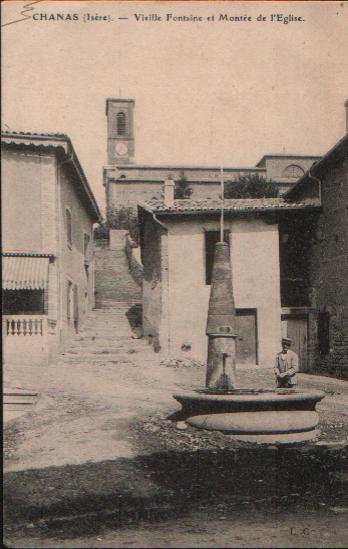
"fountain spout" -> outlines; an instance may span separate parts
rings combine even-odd
[[[221,354],[222,362],[222,373],[217,381],[216,386],[219,389],[223,391],[227,391],[234,388],[234,384],[232,382],[231,377],[227,374],[226,373],[226,360],[230,355],[227,353],[223,353]]]

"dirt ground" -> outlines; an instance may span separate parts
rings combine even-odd
[[[204,370],[198,366],[165,367],[155,355],[153,360],[142,360],[141,356],[132,353],[126,362],[69,363],[62,360],[42,370],[6,369],[5,384],[38,390],[42,395],[36,408],[30,413],[8,421],[5,431],[5,498],[7,503],[6,538],[8,547],[327,547],[343,547],[348,545],[347,519],[348,507],[342,485],[335,496],[334,485],[316,486],[316,466],[336,452],[338,456],[348,436],[348,382],[300,374],[299,387],[325,390],[327,396],[318,406],[322,431],[320,440],[301,451],[301,474],[298,479],[293,471],[280,490],[280,476],[269,484],[267,478],[279,469],[281,460],[293,460],[284,455],[281,459],[273,447],[269,470],[264,457],[252,452],[254,463],[236,443],[227,445],[225,435],[196,431],[193,427],[180,432],[168,417],[180,408],[171,394],[203,384]],[[239,385],[245,387],[271,387],[274,383],[272,371],[249,368],[238,371]],[[118,519],[121,498],[127,511],[125,522]],[[157,500],[160,509],[159,516],[151,516]],[[168,502],[169,513],[161,511],[164,500]],[[253,474],[261,464],[259,478],[252,480]],[[138,509],[149,509],[150,516],[143,516]],[[304,481],[306,474],[313,485],[313,491]],[[197,479],[192,479],[193,471],[200,471]],[[214,479],[214,458],[218,474]],[[245,460],[243,468],[238,463],[239,458]]]
[[[194,379],[198,385],[200,375],[184,367],[179,375],[178,369],[161,367],[155,355],[153,361],[144,363],[138,358],[131,356],[129,362],[115,364],[108,362],[91,362],[70,364],[62,361],[47,367],[44,371],[39,368],[35,371],[17,367],[7,371],[5,381],[11,387],[19,386],[39,391],[42,395],[36,408],[30,413],[17,419],[12,423],[17,432],[15,453],[9,446],[5,466],[5,471],[45,467],[53,465],[78,464],[109,459],[134,456],[137,452],[129,437],[127,427],[134,419],[159,414],[170,414],[177,409],[178,405],[172,397],[172,392],[189,388]],[[7,428],[10,437],[11,430],[11,420]]]
[[[164,547],[301,547],[346,547],[348,537],[347,514],[321,513],[310,511],[302,513],[291,511],[271,512],[252,511],[252,517],[249,512],[231,514],[222,508],[208,511],[203,509],[179,519],[162,521],[155,524],[138,523],[117,529],[106,529],[93,536],[84,536],[66,540],[61,538],[29,537],[13,538],[14,547],[47,547],[49,542],[49,547]]]
[[[78,464],[132,456],[156,449],[145,440],[140,449],[130,427],[137,419],[145,422],[144,428],[152,431],[145,423],[157,417],[166,417],[181,408],[172,397],[173,393],[188,390],[195,386],[201,386],[204,379],[204,370],[199,367],[164,367],[154,353],[154,360],[143,362],[140,356],[130,355],[129,362],[114,364],[109,362],[83,363],[70,364],[62,361],[43,369],[38,367],[36,371],[18,367],[5,371],[5,385],[14,387],[19,385],[28,389],[35,389],[42,394],[39,403],[31,413],[8,423],[5,450],[5,472],[69,464]],[[348,435],[347,419],[348,409],[348,382],[301,374],[299,378],[299,387],[325,390],[327,396],[317,407],[321,417],[322,440],[345,440]],[[262,370],[250,368],[238,371],[239,385],[243,387],[272,387],[274,383],[272,370]],[[163,439],[161,429],[157,429],[159,445]],[[10,435],[15,430],[16,436]]]

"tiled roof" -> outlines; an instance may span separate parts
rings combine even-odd
[[[264,198],[254,199],[249,198],[245,199],[228,199],[224,200],[224,212],[231,212],[268,211],[289,210],[308,209],[320,207],[320,201],[317,199],[308,199],[297,202],[292,202],[286,201],[282,198]],[[163,201],[157,200],[152,200],[139,205],[143,208],[154,213],[177,214],[189,214],[208,213],[221,212],[222,201],[213,199],[203,200],[196,200],[184,199],[182,200],[175,200],[173,206],[166,206]]]
[[[67,135],[58,133],[41,133],[17,131],[1,131],[1,146],[14,147],[29,146],[34,147],[37,149],[56,149],[60,147],[67,151],[70,140]]]
[[[43,137],[56,138],[62,138],[67,139],[68,137],[66,134],[60,133],[35,132],[12,131],[10,130],[2,130],[1,132],[2,136],[16,136],[20,137],[25,136],[29,136],[41,138]]]
[[[33,252],[27,251],[29,252],[1,252],[0,256],[5,257],[35,257],[54,258],[54,254],[50,253]]]
[[[163,184],[165,180],[165,175],[161,178],[151,177],[136,177],[122,176],[123,175],[115,177],[112,176],[108,178],[108,181],[114,183],[119,184],[140,183],[159,183]],[[212,184],[221,185],[221,180],[217,178],[206,179],[202,177],[197,177],[193,178],[187,177],[186,179],[188,184]],[[271,181],[276,185],[280,186],[285,185],[293,185],[296,183],[296,179],[290,178],[276,178],[278,179]]]

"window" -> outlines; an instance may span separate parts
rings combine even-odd
[[[117,121],[117,134],[120,135],[125,135],[126,133],[126,116],[124,112],[119,112],[117,115],[116,119]]]
[[[90,237],[89,235],[85,233],[84,236],[84,255],[86,259],[88,254],[89,249]]]
[[[284,170],[282,174],[283,177],[290,178],[300,178],[304,173],[304,171],[300,166],[296,165],[288,165]]]
[[[67,319],[69,323],[72,317],[72,288],[73,286],[71,281],[67,281]]]
[[[320,312],[318,316],[318,345],[319,353],[321,357],[325,357],[329,353],[330,347],[330,314],[327,312]]]
[[[215,247],[215,244],[220,241],[220,231],[205,231],[205,255],[206,277],[206,284],[209,285],[211,284],[212,273],[213,267]],[[229,231],[224,231],[224,241],[229,243]]]
[[[33,315],[37,314],[40,315],[45,314],[45,294],[44,290],[4,290],[2,293],[2,311],[4,315]]]
[[[66,221],[67,241],[68,245],[71,249],[72,245],[72,216],[70,211],[67,207],[66,212]]]

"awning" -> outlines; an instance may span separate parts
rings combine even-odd
[[[43,290],[48,288],[48,273],[49,257],[8,256],[2,258],[2,288],[5,290]]]

